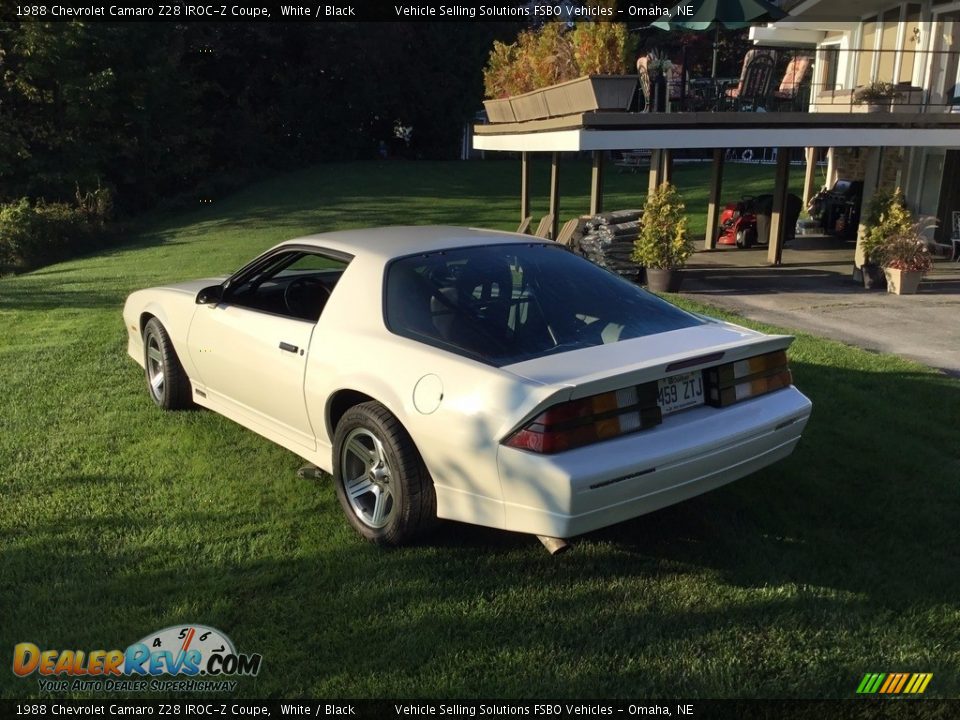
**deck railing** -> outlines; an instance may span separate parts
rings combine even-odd
[[[753,59],[762,55],[770,58],[756,63],[765,66],[753,73],[742,60],[736,66],[728,61],[713,78],[711,73],[710,48],[660,48],[675,64],[666,77],[666,92],[670,102],[665,108],[670,111],[840,112],[845,113],[880,112],[960,112],[960,51],[856,49],[768,46],[757,45],[751,48]],[[645,99],[640,108],[652,109],[655,105]],[[869,89],[881,91],[870,96]]]

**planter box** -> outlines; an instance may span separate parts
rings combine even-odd
[[[516,119],[510,99],[502,99],[484,100],[483,102],[489,122],[494,123],[515,122]]]
[[[511,97],[510,101],[517,121],[525,121],[550,117],[543,90],[535,90],[521,95]]]
[[[485,100],[484,104],[490,122],[519,122],[600,110],[613,111],[626,111],[629,107],[637,87],[638,77],[633,75],[590,75],[512,97],[508,100]],[[508,115],[500,103],[510,102],[512,116]]]
[[[923,273],[916,271],[907,271],[896,269],[884,268],[884,272],[887,280],[887,292],[900,295],[905,294],[916,294],[920,283],[923,277]]]
[[[851,112],[856,113],[889,113],[891,110],[889,102],[884,104],[876,103],[869,103],[855,104],[851,106]]]
[[[638,77],[630,75],[590,75],[551,86],[542,90],[546,100],[549,116],[559,116],[599,110],[626,111],[629,107],[637,87]]]

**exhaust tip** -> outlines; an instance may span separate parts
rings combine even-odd
[[[564,539],[546,536],[537,535],[537,538],[552,556],[555,556],[564,553],[573,547]]]

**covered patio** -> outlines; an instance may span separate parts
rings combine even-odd
[[[786,230],[784,217],[789,184],[791,148],[806,148],[810,158],[812,148],[862,147],[866,152],[866,173],[863,195],[864,206],[870,201],[881,175],[881,160],[883,147],[956,147],[960,128],[960,114],[907,112],[873,114],[780,112],[776,113],[643,113],[593,111],[540,120],[474,126],[474,147],[479,150],[521,153],[521,194],[519,200],[520,230],[527,231],[536,226],[530,214],[530,158],[533,153],[547,153],[551,159],[549,212],[539,223],[539,234],[558,240],[562,200],[558,194],[562,152],[591,153],[592,161],[590,207],[578,209],[577,214],[594,214],[604,211],[604,173],[608,151],[628,152],[645,147],[651,150],[648,190],[672,179],[672,151],[681,148],[710,149],[713,155],[704,249],[712,250],[717,234],[723,188],[723,168],[726,148],[767,147],[779,149],[774,178],[770,241],[764,261],[771,265],[782,265]],[[814,191],[813,163],[808,161],[804,196]],[[746,255],[755,264],[761,259],[755,251]],[[846,262],[849,270],[851,251]]]

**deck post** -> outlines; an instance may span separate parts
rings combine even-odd
[[[724,150],[716,147],[713,151],[713,158],[709,191],[706,230],[704,241],[704,250],[714,250],[719,225],[722,181],[724,162]]]
[[[658,188],[662,181],[662,150],[656,149],[651,149],[650,160],[650,165],[648,187],[648,198]]]
[[[772,265],[781,265],[782,250],[787,228],[786,223],[787,199],[789,186],[790,148],[781,147],[778,149],[773,199],[773,203],[768,251],[768,263]]]
[[[837,176],[836,157],[836,149],[832,147],[828,149],[827,158],[826,183],[825,183],[828,188],[832,188],[838,178]]]
[[[661,151],[662,163],[660,184],[673,183],[673,154],[671,149],[665,149]]]
[[[590,215],[595,216],[603,211],[603,151],[595,150],[592,154],[591,188],[590,205]]]
[[[855,267],[862,267],[866,259],[863,247],[863,241],[866,233],[865,218],[865,209],[868,208],[878,188],[881,166],[883,147],[871,147],[866,149],[867,155],[865,163],[860,220],[857,233],[857,241],[855,253]]]
[[[558,235],[559,211],[559,166],[560,152],[552,152],[551,165],[550,189],[549,212],[552,216],[552,222],[550,235],[550,239],[556,240]]]
[[[524,150],[521,154],[521,197],[520,220],[521,224],[525,222],[530,215],[530,166],[528,152]]]
[[[818,189],[815,189],[816,167],[816,158],[817,152],[815,147],[807,147],[805,150],[806,170],[804,179],[803,194],[803,208],[808,207],[811,198]]]

